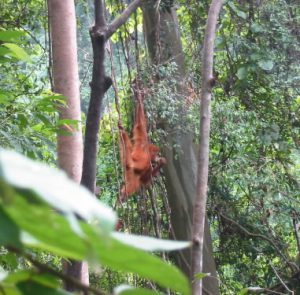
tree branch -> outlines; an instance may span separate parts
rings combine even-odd
[[[14,247],[8,247],[8,250],[14,253],[22,256],[32,263],[39,271],[48,273],[59,278],[64,282],[75,287],[75,288],[84,292],[90,292],[96,295],[108,295],[104,291],[96,289],[82,283],[78,280],[52,268],[38,261],[32,254],[26,253]]]
[[[297,214],[295,210],[293,210],[292,215],[293,227],[296,241],[297,245],[297,247],[299,255],[300,255],[300,240],[298,231],[299,231],[297,223]]]
[[[269,264],[274,272],[276,276],[279,280],[282,285],[287,291],[293,295],[294,295],[294,291],[291,290],[283,280],[278,273],[275,268],[270,262]]]
[[[288,260],[275,243],[275,242],[266,236],[265,235],[253,233],[249,231],[237,222],[219,212],[220,216],[227,221],[232,224],[239,228],[239,229],[247,235],[251,237],[254,237],[262,239],[270,243],[276,251],[280,257],[284,260],[291,269],[293,272],[298,270],[294,264],[289,261]]]
[[[139,7],[142,1],[143,0],[134,0],[133,2],[129,4],[127,8],[123,11],[121,15],[115,19],[112,23],[110,23],[107,29],[106,36],[107,40],[108,39],[113,35],[111,34],[115,33],[117,29],[125,23],[133,12]]]
[[[95,26],[100,27],[105,27],[106,23],[105,16],[105,4],[104,0],[96,0],[94,1],[95,13]]]

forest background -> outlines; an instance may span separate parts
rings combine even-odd
[[[202,281],[211,294],[245,294],[252,291],[268,294],[299,294],[300,236],[299,188],[300,172],[299,136],[300,78],[300,8],[297,0],[227,1],[223,5],[217,29],[214,66],[216,81],[213,91],[207,214],[210,233],[206,228],[204,272],[209,274]],[[196,153],[199,142],[199,118],[201,74],[201,55],[209,1],[172,1],[162,0],[159,5],[138,9],[112,37],[106,48],[106,72],[112,77],[113,86],[107,93],[103,102],[97,161],[97,197],[106,204],[115,208],[122,223],[122,231],[161,238],[187,240],[191,239],[193,202],[197,169]],[[64,106],[64,97],[53,93],[51,48],[46,1],[10,1],[0,2],[0,77],[0,147],[12,149],[32,159],[41,161],[52,167],[57,165],[56,135],[61,126],[77,126],[77,121],[59,119],[57,106]],[[160,147],[168,163],[151,187],[132,197],[121,206],[116,202],[123,179],[119,157],[118,124],[120,117],[127,130],[132,128],[134,102],[130,88],[137,75],[141,81],[146,94],[145,103],[151,140]],[[41,288],[57,289],[53,281],[28,271],[32,265],[47,272],[47,266],[60,271],[60,257],[83,258],[79,252],[65,254],[67,247],[77,243],[71,237],[65,246],[64,231],[51,230],[54,221],[49,219],[47,233],[53,234],[51,243],[45,237],[44,244],[24,254],[10,245],[20,243],[32,249],[31,242],[20,241],[11,230],[0,235],[1,247],[0,263],[4,273],[22,272],[22,276],[8,278],[22,294],[41,294]],[[82,122],[85,122],[90,94],[93,56],[89,30],[94,21],[94,7],[92,1],[76,1],[78,52]],[[153,277],[127,274],[107,261],[101,271],[94,266],[90,272],[91,286],[108,292],[125,281],[136,287],[158,290],[151,280],[164,287],[171,288],[170,283],[163,283]],[[17,209],[5,207],[7,187],[1,184],[1,227],[21,229],[42,240],[41,233],[33,233],[29,223],[41,224],[45,211],[33,215],[30,203],[18,202]],[[189,273],[189,254],[186,250],[177,255],[161,253],[162,259],[176,262],[183,272]],[[128,3],[120,1],[106,1],[106,18],[111,21],[123,11]],[[4,179],[13,186],[27,174],[17,173],[18,165],[7,164],[1,156],[1,171],[15,167],[15,182]],[[152,36],[151,31],[159,20],[159,35]],[[7,280],[6,276],[0,286],[8,294]],[[7,226],[7,213],[14,225]],[[75,213],[80,212],[80,203],[74,208]],[[22,191],[14,189],[16,196],[22,195]],[[39,230],[47,228],[46,222]],[[139,275],[143,272],[130,270]]]

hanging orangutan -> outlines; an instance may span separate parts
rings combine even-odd
[[[121,160],[124,168],[125,182],[121,189],[120,200],[121,202],[126,200],[131,195],[136,192],[142,187],[146,187],[151,184],[154,177],[158,176],[160,168],[166,163],[166,159],[158,156],[159,150],[157,146],[150,144],[147,132],[147,121],[145,115],[143,102],[140,93],[137,93],[137,97],[135,119],[133,130],[133,136],[132,141],[124,129],[121,124],[119,124],[120,136],[120,148]]]

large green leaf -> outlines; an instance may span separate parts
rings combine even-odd
[[[86,220],[92,221],[101,225],[101,227],[110,230],[114,228],[116,220],[116,215],[110,208],[101,203],[89,192],[83,187],[78,185],[67,177],[65,173],[56,169],[47,166],[43,164],[32,161],[12,151],[0,150],[0,177],[14,187],[33,191],[42,199],[53,207],[76,221],[75,214]]]
[[[89,206],[97,206],[98,201],[85,190],[81,191],[79,186],[67,179],[65,175],[58,171],[24,158],[11,152],[0,151],[0,179],[4,185],[0,186],[0,204],[3,208],[4,216],[6,216],[24,232],[21,236],[21,240],[25,245],[49,251],[67,258],[80,259],[87,259],[95,263],[99,262],[115,270],[134,273],[143,278],[151,280],[163,287],[185,294],[190,294],[189,282],[186,277],[174,266],[163,261],[155,256],[136,248],[141,248],[149,250],[172,250],[186,247],[190,243],[182,242],[160,241],[156,239],[136,236],[132,237],[120,234],[111,234],[97,223],[103,220],[96,209],[91,210]],[[63,192],[72,196],[79,202],[75,195],[83,196],[84,201],[91,202],[84,211],[74,207],[67,200]],[[88,217],[98,217],[89,224],[83,221],[77,221],[75,217],[74,212],[81,216]],[[105,221],[113,225],[115,216],[107,214]],[[99,206],[101,212],[107,208]],[[52,210],[53,206],[58,210]],[[74,185],[75,191],[71,190]],[[120,240],[126,243],[121,243]]]
[[[20,194],[27,195],[24,191],[19,194],[16,190],[13,197],[10,196],[10,200],[2,203],[4,206],[5,211],[24,232],[21,237],[22,241],[25,245],[34,247],[54,253],[61,256],[76,259],[84,259],[88,252],[87,244],[78,232],[81,229],[72,229],[68,220],[53,210],[48,206],[39,203],[39,199],[35,199],[34,196],[28,196],[27,198],[23,198]],[[4,199],[9,199],[6,195]],[[1,193],[0,197],[4,197]]]
[[[102,233],[99,228],[83,222],[80,223],[83,231],[82,235],[78,234],[71,229],[69,224],[62,215],[39,203],[31,197],[31,204],[25,199],[17,195],[4,207],[13,220],[24,230],[30,234],[33,238],[23,237],[23,242],[28,245],[60,255],[68,258],[79,259],[89,259],[95,263],[97,261],[116,270],[127,272],[132,272],[144,278],[152,280],[162,286],[185,294],[189,294],[189,286],[187,278],[175,267],[162,261],[157,257],[148,253],[124,244]]]
[[[183,294],[190,294],[190,288],[188,280],[182,272],[174,266],[164,262],[157,257],[141,250],[131,247],[120,242],[115,239],[109,239],[106,244],[99,243],[99,239],[95,233],[91,231],[89,225],[83,225],[85,228],[85,233],[88,235],[89,239],[93,244],[93,248],[97,250],[97,254],[100,260],[103,264],[112,268],[112,269],[135,273],[141,277],[154,281],[163,287],[170,288],[171,290],[179,292]]]

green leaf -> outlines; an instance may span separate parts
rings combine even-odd
[[[188,247],[191,246],[191,242],[179,241],[163,240],[145,236],[140,236],[131,234],[127,234],[119,232],[114,232],[112,235],[114,238],[125,244],[129,245],[133,247],[147,251],[169,251],[180,250]]]
[[[2,265],[6,267],[6,269],[17,269],[19,265],[19,262],[17,257],[16,254],[8,252],[6,253],[5,254],[3,250],[2,253],[0,256],[0,265]]]
[[[35,280],[34,281],[43,285],[46,286],[53,288],[59,288],[60,284],[59,279],[50,274],[46,273],[37,273],[39,274],[35,274],[33,278],[31,275],[31,279]]]
[[[87,246],[83,238],[79,236],[77,232],[70,227],[70,223],[62,216],[58,214],[49,207],[39,203],[39,199],[29,195],[25,198],[19,195],[17,190],[4,207],[3,207],[5,211],[24,232],[20,238],[23,244],[60,255],[64,257],[76,259],[84,259],[87,254],[88,250]],[[21,193],[26,196],[26,193],[21,191]],[[58,239],[58,237],[63,237],[65,238]]]
[[[237,76],[239,80],[242,80],[246,78],[248,73],[248,71],[246,67],[240,67],[237,72]]]
[[[0,63],[11,62],[12,60],[11,56],[10,58],[11,51],[7,48],[3,46],[0,46]]]
[[[17,288],[22,292],[22,295],[66,295],[71,293],[65,291],[48,287],[37,283],[32,281],[24,281],[26,282],[21,282],[17,284]]]
[[[247,14],[243,11],[237,8],[233,2],[228,2],[228,6],[240,17],[244,19],[247,19]]]
[[[184,294],[190,294],[189,280],[174,266],[165,262],[153,255],[122,243],[109,235],[109,231],[103,231],[103,227],[99,227],[98,223],[103,221],[99,213],[107,214],[105,221],[114,226],[114,215],[109,214],[99,205],[98,201],[87,192],[74,183],[67,179],[63,173],[27,159],[15,153],[2,150],[0,154],[0,178],[5,185],[0,187],[0,204],[10,219],[24,231],[20,240],[26,245],[49,251],[68,258],[79,259],[86,259],[98,262],[115,270],[134,273],[143,278],[151,280],[163,287],[169,288],[174,291]],[[133,237],[132,239],[123,237],[121,239],[134,243],[149,242],[151,249],[169,249],[180,248],[189,244],[181,243],[172,245],[167,241],[160,243],[154,239]],[[87,219],[92,216],[96,216],[95,223],[89,224],[75,219],[74,212]],[[38,286],[32,286],[38,290],[36,294],[47,294],[48,290]],[[82,199],[76,199],[76,195],[80,195]],[[71,202],[79,202],[72,207]],[[70,204],[66,199],[71,198]],[[58,210],[52,210],[53,206]],[[91,206],[97,207],[92,210]],[[81,209],[76,207],[81,205]]]
[[[8,274],[2,275],[0,282],[0,286],[1,290],[5,290],[4,294],[8,294],[37,295],[41,295],[41,294],[45,295],[49,294],[50,295],[54,294],[55,295],[62,295],[71,294],[62,290],[56,289],[60,286],[57,278],[47,274],[39,273],[29,270],[23,270]]]
[[[12,92],[8,91],[7,91],[0,89],[0,104],[6,105],[10,103],[14,98],[12,94]]]
[[[20,271],[9,273],[7,273],[5,277],[4,276],[3,281],[8,284],[16,284],[16,283],[30,279],[32,277],[33,273],[32,271],[24,270],[20,270]]]
[[[124,295],[155,295],[160,294],[159,292],[146,289],[142,288],[135,288],[131,286],[127,285],[121,285],[115,288],[113,293],[117,295],[121,294]]]
[[[29,190],[36,193],[40,198],[67,216],[75,218],[75,214],[79,215],[83,219],[92,221],[99,224],[103,228],[109,230],[113,230],[116,220],[116,215],[111,209],[100,202],[87,190],[83,187],[70,180],[63,172],[40,163],[35,162],[14,152],[10,151],[0,150],[0,177],[14,187]]]
[[[17,113],[18,124],[19,122],[19,127],[22,129],[28,126],[29,125],[28,116],[25,116],[27,115],[23,113],[19,113],[18,115]]]
[[[0,40],[4,42],[15,42],[20,40],[20,38],[26,35],[26,33],[22,31],[11,30],[7,30],[5,31],[0,31]]]
[[[91,241],[94,249],[97,249],[97,253],[100,260],[103,264],[116,270],[135,273],[141,277],[151,280],[163,287],[170,288],[171,290],[179,292],[183,294],[190,294],[190,290],[189,281],[183,273],[174,266],[164,262],[157,257],[148,253],[121,243],[114,239],[104,245],[103,243],[99,244],[99,240],[95,233],[90,231],[90,229],[87,225],[83,225],[85,229],[85,233],[89,236],[89,241]]]
[[[261,69],[268,71],[272,70],[274,66],[274,62],[271,60],[262,60],[264,61],[259,61],[258,64]]]
[[[247,15],[244,11],[240,10],[236,10],[236,14],[241,18],[245,20],[247,19]]]
[[[256,287],[247,287],[249,288],[245,288],[241,290],[238,294],[239,295],[244,295],[250,293],[248,292],[255,293],[260,293],[265,291],[265,289],[264,288]]]
[[[263,31],[263,27],[257,23],[252,23],[250,29],[251,27],[251,31],[254,33],[264,32]]]
[[[21,196],[15,196],[13,200],[5,208],[8,213],[22,229],[27,231],[34,239],[23,236],[22,240],[26,245],[30,245],[45,250],[50,251],[56,254],[75,259],[84,259],[89,258],[95,262],[97,260],[103,264],[117,270],[125,272],[132,272],[143,278],[152,280],[162,286],[185,294],[189,294],[189,284],[187,278],[175,267],[164,262],[157,257],[150,254],[123,244],[118,241],[111,238],[96,231],[91,225],[81,222],[81,227],[84,233],[83,237],[76,235],[67,222],[62,216],[46,207],[41,206],[36,200],[32,199],[30,203]],[[56,237],[64,237],[62,240]]]
[[[187,278],[175,267],[164,262],[157,257],[137,249],[131,247],[98,232],[89,224],[81,222],[81,227],[84,233],[84,236],[77,235],[70,228],[69,224],[61,215],[47,207],[38,203],[38,199],[34,200],[32,196],[30,204],[25,198],[17,195],[5,207],[5,209],[11,217],[22,229],[27,231],[34,239],[23,235],[22,240],[25,244],[63,256],[75,259],[85,259],[90,258],[93,262],[98,261],[104,265],[123,272],[132,272],[143,278],[152,280],[162,286],[185,294],[189,294],[189,284]],[[62,240],[56,237],[64,237]],[[20,193],[25,193],[21,190]]]
[[[14,223],[3,209],[4,208],[0,207],[0,229],[1,227],[0,234],[0,245],[9,246],[21,247],[20,237],[20,233],[19,229],[15,223]],[[0,183],[0,188],[2,185],[0,181]],[[1,188],[0,191],[1,193]]]
[[[239,295],[243,295],[248,294],[248,288],[245,288],[241,290],[238,294]]]
[[[3,43],[2,45],[9,49],[11,52],[11,56],[12,56],[20,60],[27,61],[31,60],[30,59],[29,55],[26,52],[26,51],[17,45],[12,43]]]
[[[210,273],[198,273],[194,275],[194,278],[197,279],[202,279],[210,275]]]

